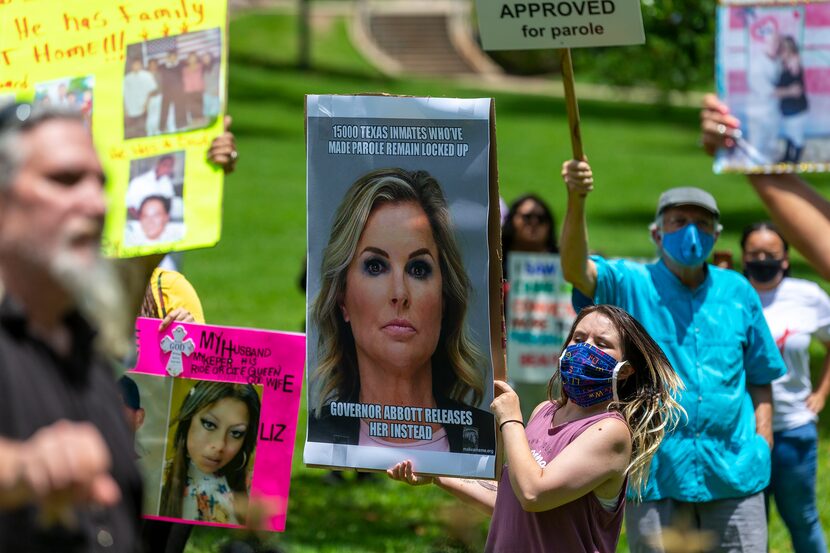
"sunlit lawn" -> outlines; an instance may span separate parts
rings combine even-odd
[[[414,95],[469,97],[494,96],[486,91],[461,88],[447,81],[385,79],[368,66],[349,45],[344,23],[337,19],[314,29],[314,70],[303,72],[293,69],[296,23],[287,16],[258,13],[237,18],[231,25],[230,103],[240,154],[238,171],[226,181],[223,239],[216,248],[186,254],[184,270],[200,293],[208,322],[299,331],[304,320],[304,299],[297,285],[305,248],[305,149],[303,131],[303,96],[309,93],[383,92]],[[713,176],[709,161],[698,147],[696,110],[582,102],[583,140],[596,175],[596,189],[589,202],[590,247],[609,255],[650,256],[654,251],[647,232],[659,191],[670,186],[697,185],[712,191],[720,203],[725,231],[718,246],[736,251],[740,228],[765,214],[741,176]],[[305,468],[301,462],[305,411],[301,412],[286,532],[267,539],[289,553],[319,551],[452,551],[481,550],[488,522],[436,488],[409,489],[378,476],[367,482],[330,485],[323,481],[324,471]],[[548,198],[561,222],[565,189],[559,177],[560,164],[570,153],[563,101],[549,98],[498,93],[496,99],[499,173],[502,196],[508,200],[532,190]],[[830,424],[826,415],[822,418],[819,463],[819,506],[825,529],[830,528],[830,487],[827,483]],[[188,552],[213,552],[231,533],[227,531],[196,528]],[[771,552],[790,551],[788,536],[775,512],[771,518]],[[815,277],[798,257],[794,268],[797,276]],[[830,196],[830,179],[817,177],[814,181]],[[623,538],[620,551],[628,551]]]

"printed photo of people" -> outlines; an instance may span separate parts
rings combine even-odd
[[[157,514],[160,497],[167,439],[168,413],[173,380],[165,377],[129,372],[120,378],[118,383],[125,414],[130,428],[134,435],[135,443],[135,457],[142,471],[144,479],[144,504],[148,513]]]
[[[173,385],[164,473],[159,512],[160,516],[203,522],[234,524],[245,524],[249,486],[251,481],[261,407],[262,388],[257,385],[184,379],[176,378]]]
[[[343,106],[333,106],[323,95],[308,107],[309,203],[308,298],[308,387],[309,414],[305,461],[310,464],[373,469],[385,468],[396,460],[417,459],[424,472],[447,474],[460,470],[452,456],[459,454],[482,459],[481,468],[495,452],[493,417],[489,409],[493,396],[488,303],[488,177],[489,103],[442,107],[447,111],[417,103],[418,99],[354,97],[342,98]],[[387,100],[402,101],[398,109],[407,114],[423,107],[422,119],[399,120],[381,105]],[[331,154],[340,150],[340,136],[359,136],[361,127],[379,140],[347,141],[345,148],[358,155]],[[338,459],[337,449],[347,453]]]
[[[124,246],[134,246],[160,244],[175,242],[184,238],[186,230],[185,226],[183,198],[185,151],[178,151],[161,155],[132,160],[130,164],[130,180],[125,199],[127,214],[124,235]]]
[[[221,83],[221,56],[222,50],[220,28],[214,28],[201,31],[166,37],[128,45],[123,86],[124,108],[124,139],[179,132],[206,127],[214,122],[221,110],[223,87]]]
[[[824,53],[830,46],[830,4],[816,3],[769,6],[720,6],[718,13],[718,39],[717,72],[718,89],[731,111],[741,122],[741,135],[734,149],[721,151],[716,158],[715,171],[826,171],[830,162],[830,91],[826,84],[830,78],[830,61]]]
[[[91,129],[93,105],[94,75],[78,77],[64,78],[36,84],[34,106],[54,106],[80,112],[87,128]]]

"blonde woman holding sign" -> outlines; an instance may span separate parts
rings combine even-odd
[[[647,480],[649,463],[666,430],[678,422],[682,410],[673,397],[682,385],[661,349],[636,320],[619,308],[601,304],[583,309],[572,326],[556,373],[550,378],[549,391],[561,380],[562,394],[537,406],[526,426],[522,419],[518,397],[505,382],[496,381],[498,395],[492,405],[502,437],[507,461],[499,482],[419,476],[409,460],[388,470],[389,477],[415,485],[434,483],[493,516],[485,551],[562,552],[586,551],[615,552],[621,528],[627,485],[640,492]]]

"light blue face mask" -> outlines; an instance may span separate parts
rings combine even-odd
[[[662,246],[664,251],[677,263],[686,267],[696,267],[704,263],[713,249],[715,239],[714,235],[704,232],[700,232],[695,224],[687,224],[686,226],[671,233],[663,233]]]

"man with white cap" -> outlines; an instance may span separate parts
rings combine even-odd
[[[759,298],[744,277],[735,271],[721,269],[706,263],[721,230],[719,206],[709,192],[691,187],[670,189],[661,195],[650,231],[660,259],[655,263],[645,264],[622,260],[610,261],[588,254],[585,203],[594,186],[591,168],[586,162],[573,160],[564,164],[562,174],[568,189],[568,205],[560,244],[564,277],[597,304],[614,304],[630,312],[661,346],[686,387],[678,399],[687,413],[675,430],[664,439],[651,464],[651,476],[642,493],[642,503],[629,502],[626,511],[627,534],[632,553],[662,551],[665,528],[686,526],[709,533],[714,539],[714,551],[766,552],[767,544],[766,518],[763,493],[770,477],[771,413],[771,381],[787,372],[764,319]]]

